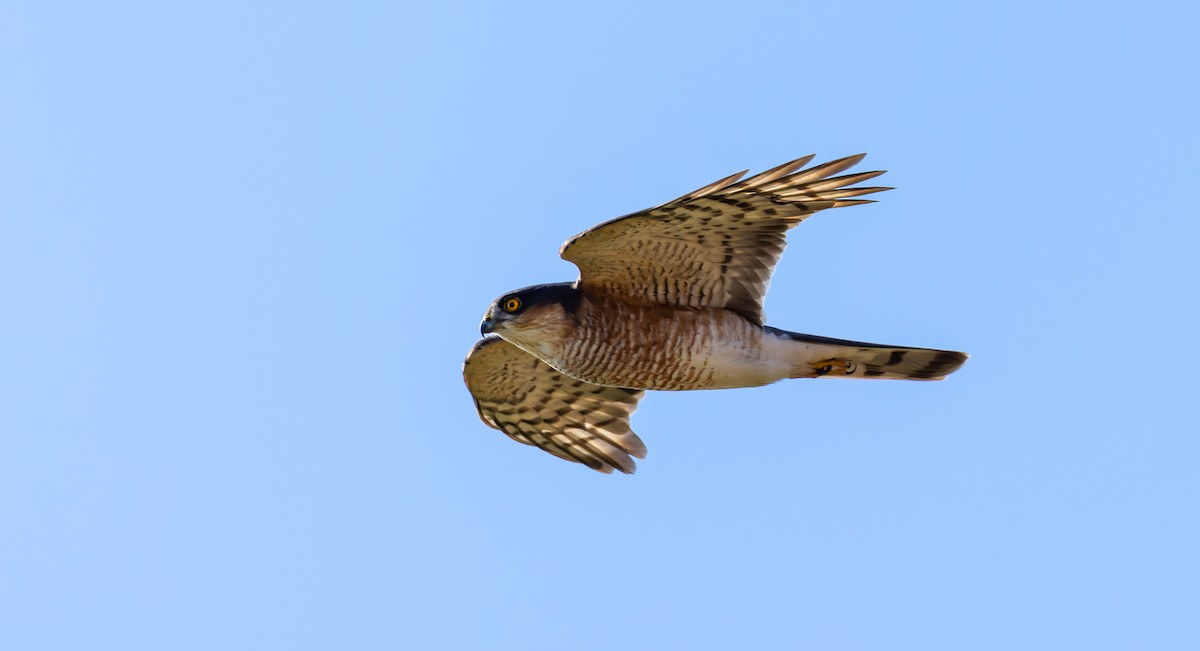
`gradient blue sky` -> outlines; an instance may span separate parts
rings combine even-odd
[[[493,3],[15,2],[0,10],[0,641],[3,649],[973,649],[1200,649],[1200,448],[1191,342],[1197,337],[1197,9],[1184,3]],[[740,168],[762,169],[810,152],[826,159],[863,151],[897,188],[874,205],[824,214],[795,230],[766,302],[769,324],[814,334],[968,350],[974,359],[943,384],[794,381],[754,390],[649,395],[633,422],[651,450],[636,476],[603,476],[514,443],[479,423],[459,373],[487,303],[509,288],[575,277],[556,249],[569,236],[600,221],[672,198]]]

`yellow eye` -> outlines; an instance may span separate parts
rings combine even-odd
[[[502,309],[507,312],[513,313],[519,310],[522,304],[520,299],[516,297],[509,297],[502,302]]]

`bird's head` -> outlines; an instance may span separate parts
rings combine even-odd
[[[580,299],[580,293],[573,283],[556,283],[531,286],[506,293],[496,300],[488,309],[480,326],[481,334],[493,333],[534,354],[553,342],[563,341],[566,335],[565,330],[573,326]]]

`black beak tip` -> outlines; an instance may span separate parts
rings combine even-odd
[[[480,325],[480,329],[481,335],[486,335],[492,333],[494,324],[492,320],[484,319]]]

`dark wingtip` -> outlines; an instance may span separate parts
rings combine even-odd
[[[969,358],[968,354],[956,351],[939,351],[924,368],[912,374],[913,379],[940,379],[956,371],[963,366]]]

